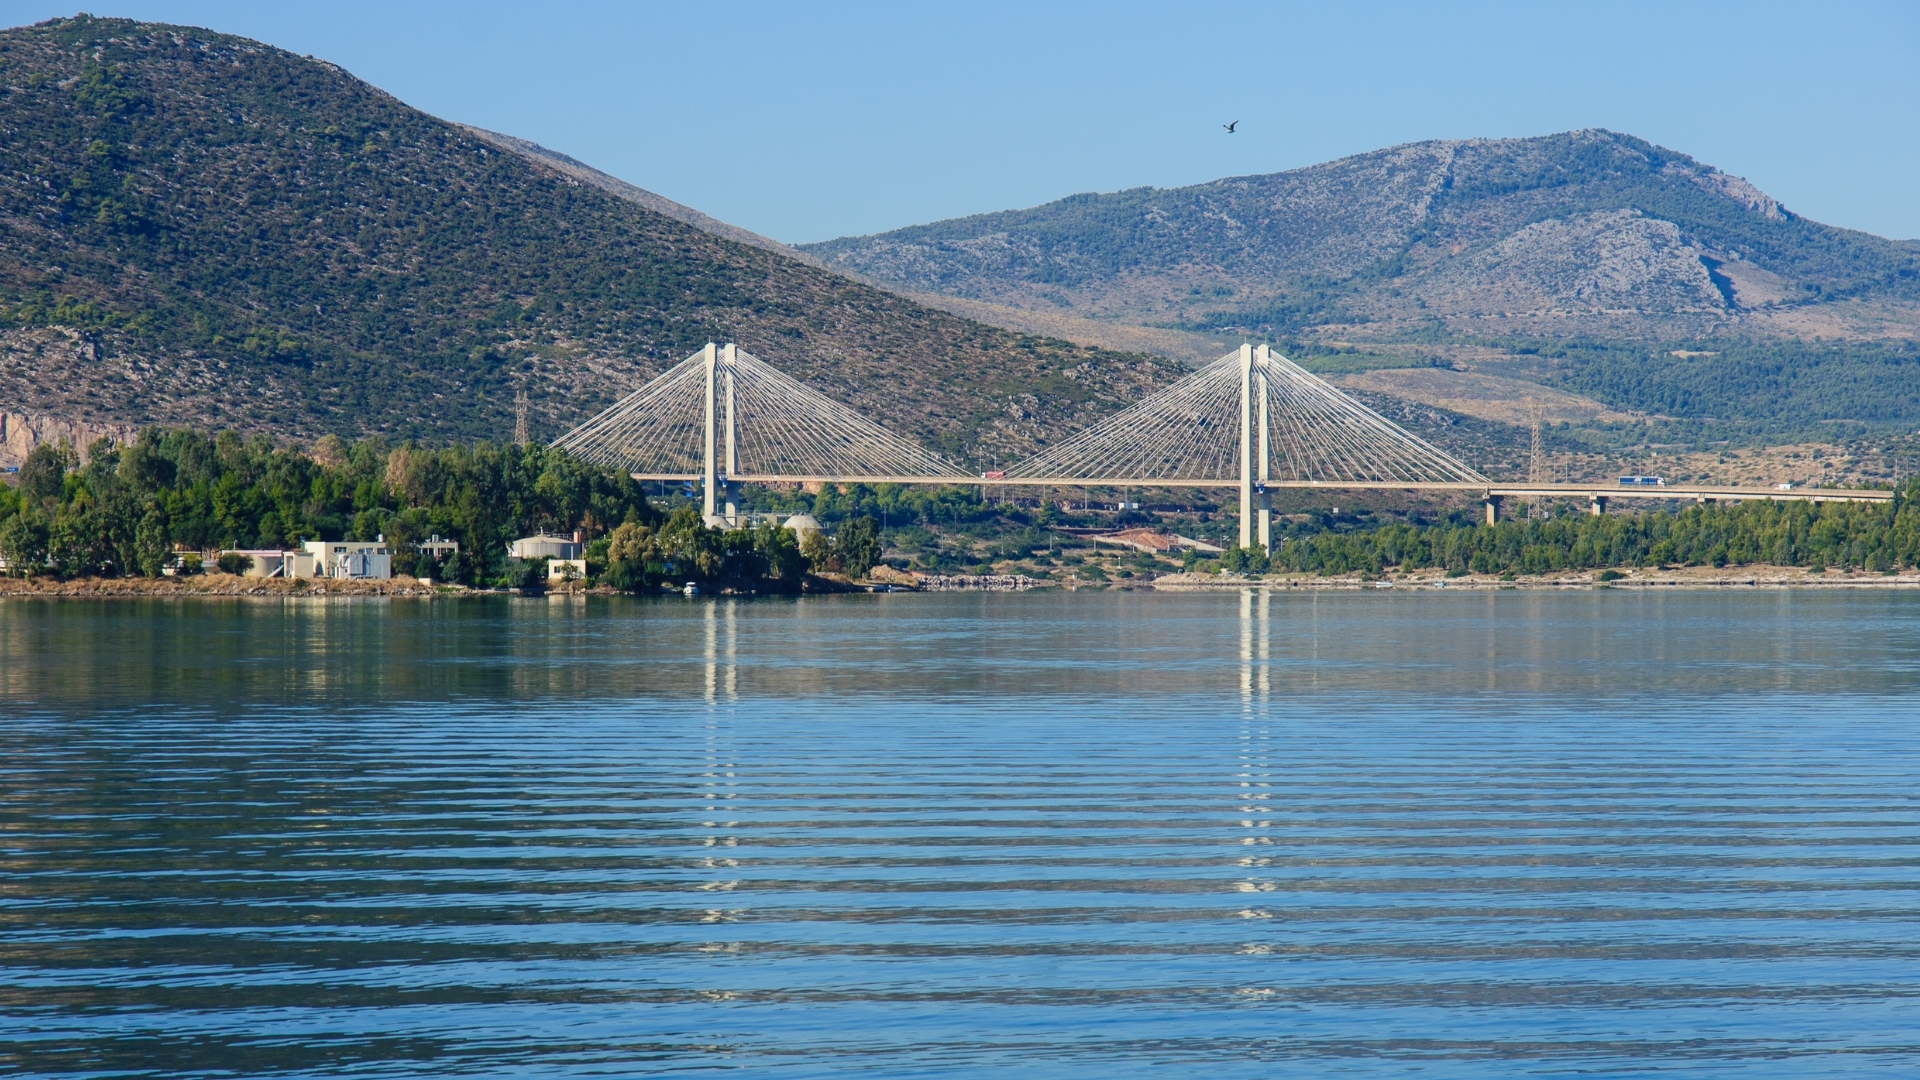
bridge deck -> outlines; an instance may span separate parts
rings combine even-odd
[[[1894,499],[1892,490],[1807,488],[1784,489],[1694,485],[1626,486],[1604,484],[1485,484],[1462,482],[1336,482],[1269,480],[1263,485],[1268,489],[1459,491],[1489,498],[1649,499],[1654,500],[1739,501],[1746,500],[1840,502],[1885,502]],[[730,478],[741,483],[842,483],[1017,487],[1238,489],[1239,479],[1085,478],[1029,477],[803,475],[799,474],[745,474]],[[631,473],[632,478],[639,481],[700,482],[701,476],[694,473]]]
[[[1794,488],[1789,489],[1691,485],[1636,486],[1613,486],[1602,484],[1520,484],[1516,485],[1496,485],[1482,489],[1490,497],[1561,497],[1663,499],[1692,499],[1704,501],[1768,500],[1773,501],[1839,501],[1886,502],[1894,499],[1895,491],[1879,489]]]

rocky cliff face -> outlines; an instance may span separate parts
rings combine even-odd
[[[73,448],[83,462],[88,459],[89,451],[99,439],[105,439],[116,446],[129,444],[139,431],[135,425],[93,423],[62,418],[5,412],[0,412],[0,467],[17,469],[36,446],[65,444]]]
[[[137,432],[137,425],[105,419],[105,403],[90,409],[83,403],[72,409],[61,408],[65,403],[53,389],[83,377],[102,363],[97,348],[78,334],[63,328],[0,331],[0,401],[7,403],[0,407],[0,468],[18,467],[37,445],[67,443],[83,456],[97,439],[106,438],[117,444],[128,442]],[[49,412],[33,411],[51,404],[55,407]]]
[[[1455,316],[1490,312],[1524,316],[1567,310],[1624,309],[1655,314],[1720,313],[1734,300],[1715,283],[1706,252],[1674,224],[1627,209],[1573,215],[1536,222],[1465,255],[1446,257],[1413,277],[1411,293],[1433,310]],[[1379,301],[1379,310],[1408,307]]]

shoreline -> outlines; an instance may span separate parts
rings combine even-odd
[[[1195,592],[1258,589],[1268,591],[1381,591],[1617,590],[1644,591],[1691,589],[1920,589],[1920,569],[1889,573],[1831,570],[1816,574],[1803,568],[1763,566],[1736,569],[1700,567],[1665,570],[1633,569],[1610,581],[1600,581],[1600,571],[1521,576],[1508,580],[1489,574],[1448,578],[1440,571],[1423,571],[1397,576],[1284,574],[1255,577],[1225,573],[1211,575],[1175,573],[1152,579],[1105,582],[1062,582],[1008,575],[929,577],[899,592],[1022,591],[1053,588],[1062,591],[1142,591]],[[441,584],[427,585],[407,576],[388,579],[263,579],[212,573],[180,578],[87,578],[68,580],[0,578],[0,599],[127,598],[448,598],[524,595],[517,590],[493,590]],[[860,586],[827,579],[795,595],[841,592],[896,591],[885,584]],[[531,594],[551,596],[624,595],[608,587],[582,588],[578,584]]]
[[[258,596],[281,597],[372,597],[460,595],[477,592],[461,586],[426,585],[409,576],[380,580],[356,579],[292,579],[246,577],[214,572],[181,577],[139,578],[80,578],[71,580],[0,578],[0,598],[187,598],[196,597],[219,598]]]
[[[1265,576],[1177,574],[1161,576],[1146,585],[1160,591],[1194,591],[1258,589],[1273,591],[1356,591],[1366,589],[1448,591],[1619,589],[1634,591],[1730,588],[1753,589],[1920,589],[1920,569],[1889,574],[1869,571],[1827,571],[1815,574],[1802,567],[1751,566],[1739,568],[1690,567],[1669,570],[1623,569],[1619,578],[1600,581],[1602,570],[1519,576],[1509,579],[1476,573],[1448,579],[1441,571],[1420,571],[1395,577],[1348,574],[1331,578],[1303,573]]]
[[[291,579],[246,577],[211,572],[182,577],[138,578],[81,578],[68,580],[0,578],[0,598],[226,598],[249,597],[298,598],[453,598],[499,596],[608,596],[627,595],[607,585],[588,587],[577,582],[533,590],[484,588],[442,583],[427,584],[405,575],[387,579]],[[790,595],[868,591],[862,587],[834,579],[810,576],[800,589],[790,592],[738,592],[715,586],[710,596]],[[662,590],[662,595],[677,595],[680,589]]]

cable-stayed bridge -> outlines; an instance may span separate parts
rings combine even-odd
[[[705,512],[709,519],[721,510],[729,521],[738,515],[734,501],[739,483],[844,482],[966,484],[979,478],[785,375],[732,344],[709,344],[606,410],[552,443],[591,463],[627,471],[637,480],[694,481],[703,483]]]
[[[1392,489],[1475,492],[1483,499],[1491,522],[1503,498],[1586,498],[1596,514],[1613,498],[1886,501],[1893,492],[1850,489],[1768,489],[1667,485],[1637,487],[1582,484],[1498,484],[1262,345],[1244,345],[1170,386],[1000,472],[973,474],[789,377],[735,346],[710,344],[553,443],[590,462],[626,471],[639,480],[700,482],[707,518],[737,520],[737,485],[745,483],[991,484],[995,486],[1238,488],[1241,547],[1271,547],[1270,491],[1277,488]]]

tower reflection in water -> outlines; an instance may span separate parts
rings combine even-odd
[[[739,823],[733,802],[740,794],[734,739],[738,697],[738,600],[730,599],[704,601],[702,616],[705,703],[708,707],[703,723],[704,759],[700,785],[701,845],[709,850],[695,861],[701,882],[696,888],[701,893],[731,893],[740,883],[737,873],[740,863],[727,849],[737,848]],[[742,908],[703,907],[697,917],[702,925],[734,923],[742,915]],[[715,937],[697,946],[701,952],[738,952],[740,943]],[[713,1000],[732,996],[726,991],[705,990],[702,995]]]
[[[703,616],[704,699],[709,706],[720,702],[737,703],[739,694],[737,617],[739,600],[729,598],[705,602]]]
[[[1239,670],[1241,714],[1237,767],[1239,828],[1244,832],[1239,842],[1248,849],[1237,862],[1249,873],[1234,884],[1238,891],[1251,894],[1273,891],[1273,883],[1257,871],[1271,865],[1271,854],[1258,849],[1271,846],[1272,763],[1270,759],[1271,629],[1271,592],[1246,588],[1239,596]],[[1252,905],[1238,912],[1242,919],[1263,920],[1272,917],[1266,909]],[[1271,946],[1255,941],[1242,946],[1242,953],[1265,953]],[[1258,987],[1241,992],[1259,994]]]

